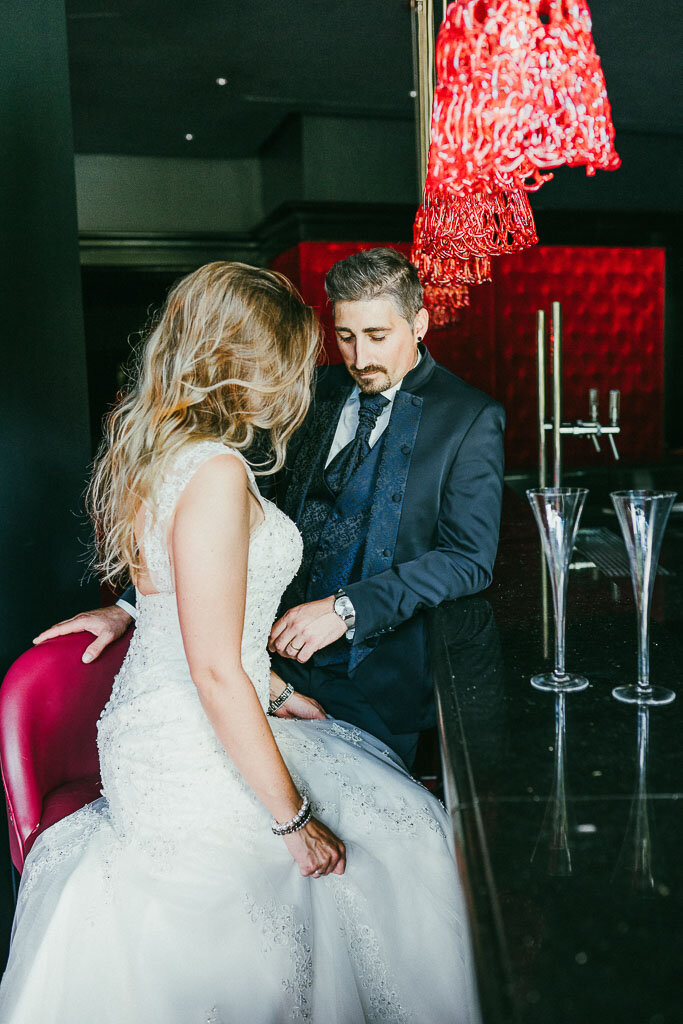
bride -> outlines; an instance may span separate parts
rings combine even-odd
[[[107,441],[89,488],[103,578],[111,582],[131,574],[137,586],[139,614],[133,640],[97,728],[103,796],[44,831],[28,855],[18,898],[9,962],[0,989],[1,1024],[243,1024],[400,1022],[464,1024],[476,1019],[463,899],[442,807],[376,739],[354,727],[325,717],[312,720],[268,716],[285,685],[270,671],[267,640],[280,598],[298,568],[303,544],[294,523],[262,496],[243,453],[261,430],[270,436],[276,470],[283,465],[287,441],[306,415],[319,343],[318,321],[287,280],[278,274],[236,263],[212,263],[176,284],[144,348],[137,382],[109,416]]]

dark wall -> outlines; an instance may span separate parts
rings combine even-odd
[[[179,277],[183,276],[182,272],[158,270],[103,269],[83,267],[82,280],[89,393],[89,407],[93,454],[98,447],[102,437],[103,418],[115,399],[117,391],[127,380],[127,372],[134,360],[134,350],[138,348],[157,311],[162,307],[169,289]]]
[[[260,149],[262,200],[264,212],[269,215],[283,204],[291,202],[388,204],[397,203],[416,204],[418,196],[414,122],[409,118],[305,114],[289,117]]]
[[[615,145],[622,162],[620,168],[613,172],[597,171],[594,177],[587,176],[583,167],[559,167],[554,174],[554,178],[529,197],[534,211],[575,211],[578,218],[590,218],[592,212],[623,211],[624,215],[641,214],[679,213],[683,208],[683,191],[680,185],[680,167],[683,160],[683,135],[621,129],[617,124]]]
[[[78,535],[87,537],[78,516],[90,452],[85,352],[84,348],[64,4],[58,0],[18,0],[3,4],[0,38],[0,271],[1,345],[0,382],[0,562],[4,582],[0,592],[0,675],[40,629],[96,600],[96,589],[82,590],[83,548]]]

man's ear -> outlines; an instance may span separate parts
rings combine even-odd
[[[414,334],[418,341],[423,340],[429,328],[429,312],[423,307],[418,312],[415,318],[414,325]]]

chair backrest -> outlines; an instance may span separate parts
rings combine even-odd
[[[39,826],[45,796],[59,787],[91,776],[100,777],[96,738],[97,720],[110,695],[114,678],[121,666],[130,642],[132,629],[88,666],[81,661],[82,654],[92,640],[92,633],[79,633],[60,637],[34,647],[22,655],[10,668],[0,689],[0,762],[8,809],[11,855],[17,869],[22,870],[26,843]]]

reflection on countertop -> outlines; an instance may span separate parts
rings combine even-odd
[[[671,573],[657,578],[653,604],[651,642],[652,679],[678,691],[673,705],[642,710],[616,702],[611,695],[612,686],[636,680],[636,612],[629,578],[608,578],[580,560],[569,576],[566,661],[591,682],[586,691],[558,696],[531,688],[530,675],[552,665],[552,609],[544,608],[540,543],[527,503],[508,488],[494,585],[484,594],[443,605],[432,615],[431,638],[443,756],[445,788],[470,906],[484,1022],[512,1021],[528,1024],[679,1024],[683,1019],[683,679],[683,514],[672,515],[660,560]],[[600,498],[588,496],[587,517],[595,525],[617,526],[600,519]]]

